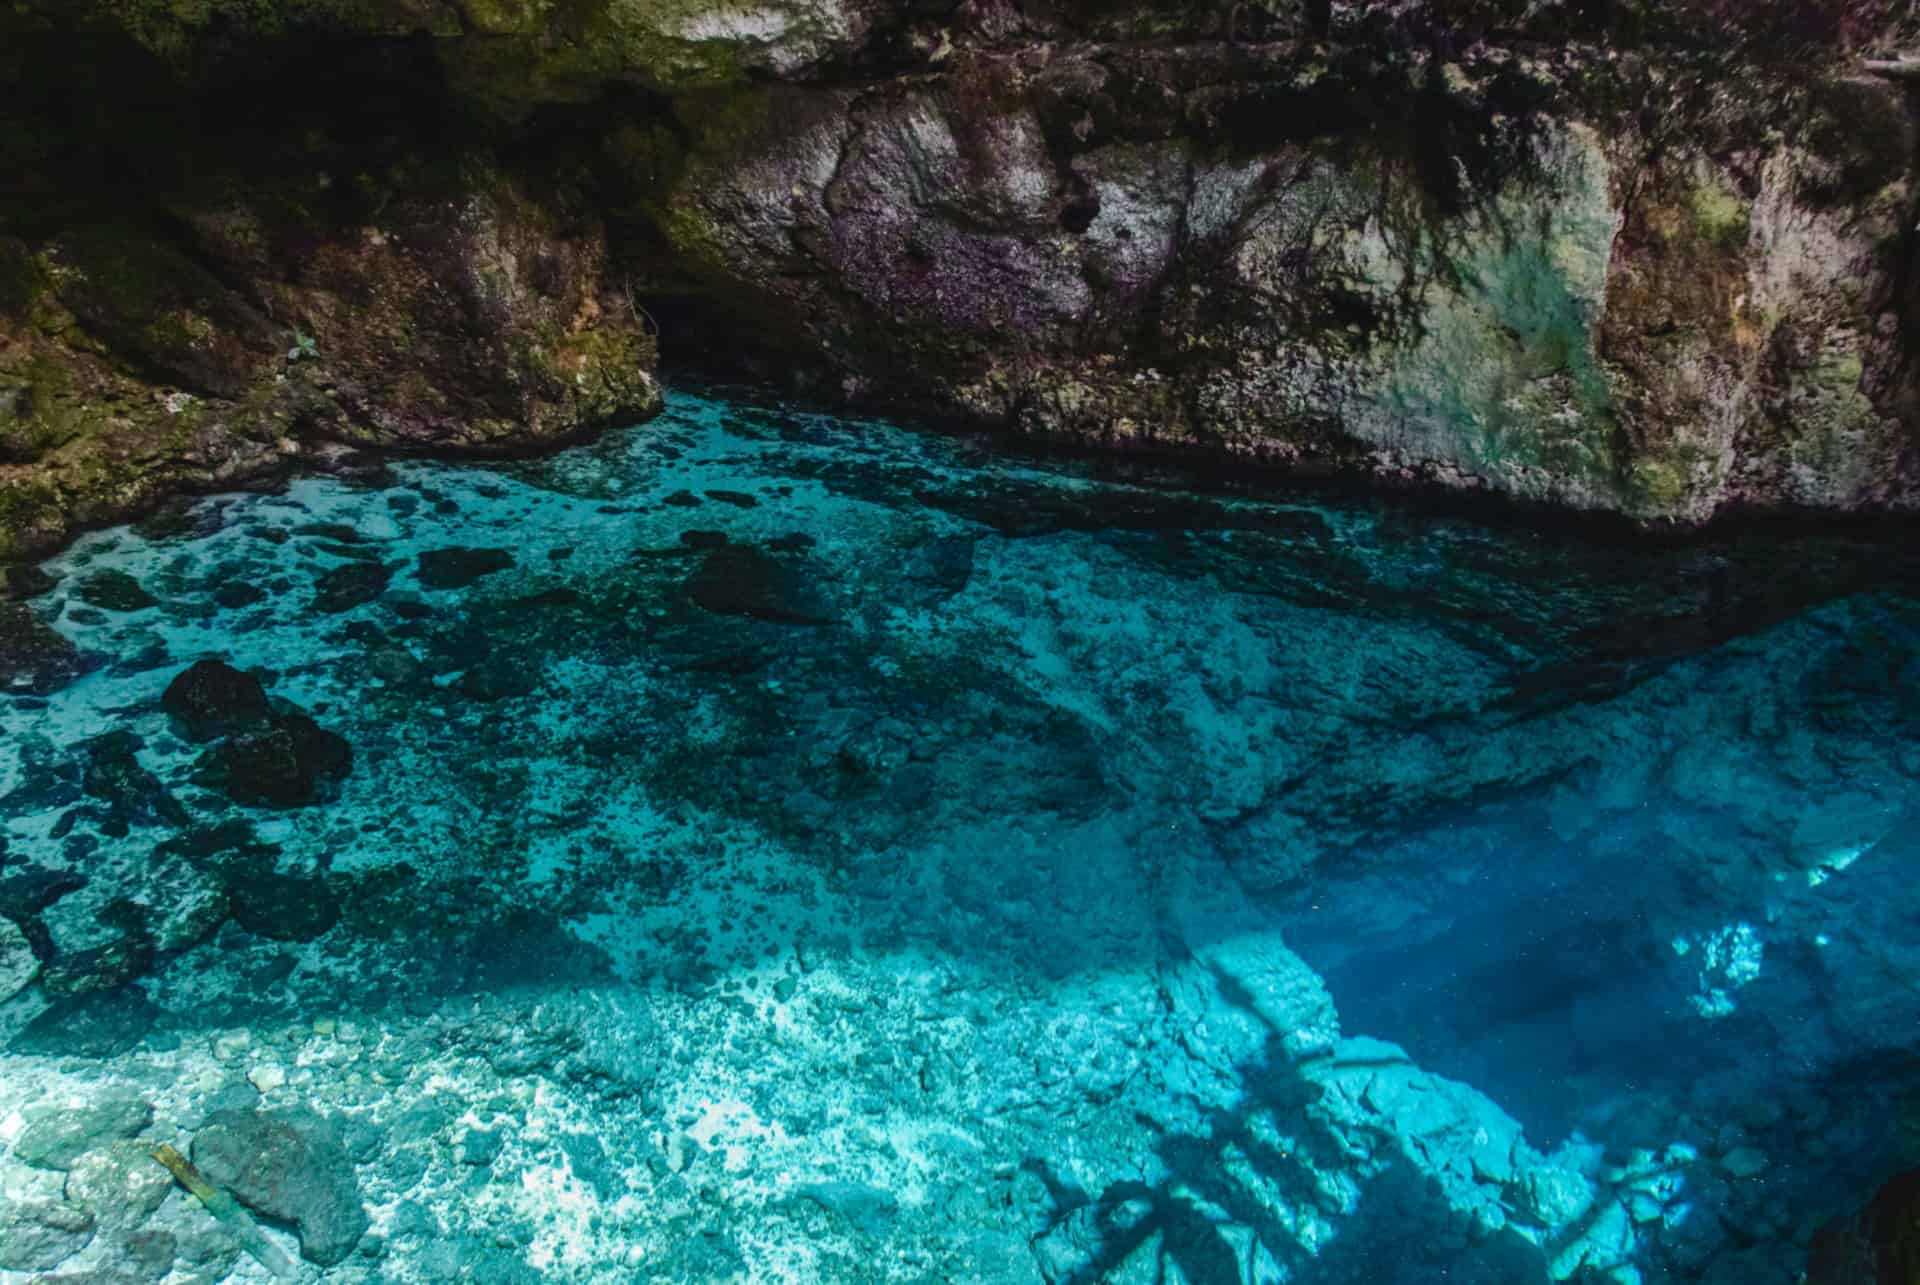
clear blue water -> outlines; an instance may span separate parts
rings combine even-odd
[[[0,905],[42,966],[0,1014],[0,1199],[86,1205],[80,1171],[30,1161],[36,1120],[130,1093],[154,1108],[133,1135],[218,1159],[205,1131],[310,1110],[338,1145],[309,1156],[328,1182],[253,1202],[272,1241],[335,1281],[1793,1282],[1815,1229],[1920,1155],[1914,798],[1920,767],[1920,610],[1905,549],[1832,534],[1625,545],[1325,496],[1255,497],[993,454],[950,438],[680,393],[661,419],[543,460],[505,464],[391,462],[301,479],[279,494],[214,497],[77,542],[30,605],[88,657],[89,673],[43,694],[0,695]],[[192,741],[161,698],[188,665],[212,657],[261,677],[279,727],[300,710],[352,750],[345,773],[296,754],[265,798],[227,741]],[[103,1217],[60,1269],[111,1268],[158,1281],[272,1278],[178,1190],[131,1222]],[[304,1217],[328,1201],[367,1222],[330,1251]]]

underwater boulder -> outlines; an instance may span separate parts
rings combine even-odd
[[[230,1191],[244,1205],[267,1218],[294,1226],[305,1258],[325,1268],[344,1260],[370,1225],[338,1124],[303,1107],[266,1111],[235,1109],[211,1115],[192,1141],[192,1159],[212,1183]]]
[[[204,659],[187,668],[169,684],[160,701],[181,734],[198,743],[262,727],[271,721],[271,707],[260,679],[215,659]]]
[[[1806,1276],[1807,1285],[1909,1285],[1920,1280],[1920,1169],[1911,1169],[1889,1179],[1862,1213],[1830,1222],[1816,1234],[1811,1249]]]
[[[419,554],[417,578],[422,587],[433,590],[458,589],[467,587],[483,577],[511,568],[516,563],[513,554],[505,548],[485,548],[453,547],[427,551]]]
[[[132,932],[92,948],[59,954],[45,966],[41,980],[48,994],[59,997],[75,997],[114,990],[144,975],[153,965],[155,954],[152,941],[144,932]]]
[[[16,1271],[36,1271],[55,1268],[85,1248],[94,1239],[95,1219],[87,1210],[65,1202],[29,1199],[9,1202],[0,1212],[0,1268]]]
[[[322,729],[304,714],[284,715],[271,727],[225,739],[202,755],[196,779],[224,793],[236,803],[253,806],[298,807],[314,802],[322,785],[345,775],[351,766],[351,752],[344,739]]]
[[[40,970],[40,963],[25,932],[10,918],[0,917],[0,1004],[18,994],[34,981]]]
[[[82,788],[85,794],[108,804],[115,819],[146,825],[185,825],[188,815],[158,777],[138,762],[135,752],[144,744],[139,736],[121,729],[84,742],[88,757]]]
[[[136,1136],[153,1121],[153,1107],[143,1099],[120,1090],[109,1090],[80,1107],[29,1106],[25,1111],[25,1124],[14,1145],[14,1158],[34,1168],[59,1171],[68,1170],[83,1156],[98,1147]]]
[[[354,561],[334,567],[316,578],[313,609],[326,614],[338,614],[376,600],[384,593],[391,578],[392,568],[377,562]]]
[[[103,569],[91,573],[82,579],[74,591],[76,597],[91,606],[117,612],[130,612],[142,610],[158,605],[158,600],[145,590],[134,577],[123,571],[112,569]]]
[[[97,661],[82,654],[72,642],[48,626],[41,618],[21,603],[0,603],[0,691],[40,696],[51,694],[97,666]]]
[[[816,625],[832,623],[832,613],[817,593],[790,565],[747,546],[728,544],[710,551],[685,584],[693,603],[714,614],[744,616],[780,624]]]
[[[11,1052],[52,1057],[72,1056],[108,1059],[127,1052],[141,1043],[161,1012],[135,985],[104,993],[87,995],[57,1003],[30,1022],[8,1045]]]
[[[234,919],[239,925],[255,935],[281,941],[312,941],[333,927],[342,915],[339,901],[321,878],[274,874],[262,874],[231,879],[227,885]]]

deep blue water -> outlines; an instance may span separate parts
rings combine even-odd
[[[273,494],[211,497],[77,542],[30,605],[83,653],[85,676],[0,699],[0,983],[31,953],[38,975],[0,1009],[0,1197],[40,1211],[98,1206],[97,1170],[128,1209],[144,1163],[47,1166],[33,1130],[70,1117],[100,1156],[172,1141],[261,1209],[273,1245],[326,1260],[327,1281],[1793,1282],[1815,1229],[1920,1154],[1914,799],[1920,768],[1920,617],[1913,559],[1899,544],[1831,534],[1623,543],[1330,496],[1250,496],[1015,458],[891,426],[677,394],[661,419],[544,460],[499,464],[364,461]],[[271,1278],[178,1189],[137,1217],[100,1215],[57,1264],[158,1280]],[[274,703],[199,729],[163,694],[197,660],[255,674]],[[263,1121],[297,1121],[305,1180],[274,1198],[247,1187],[272,1157],[207,1141]],[[70,1114],[132,1095],[154,1109],[130,1129]]]

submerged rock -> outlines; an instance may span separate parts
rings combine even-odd
[[[58,955],[46,965],[42,975],[42,984],[49,995],[57,997],[76,997],[114,990],[144,975],[153,965],[155,958],[154,943],[144,932],[126,934],[112,941],[83,950]]]
[[[122,821],[145,825],[186,825],[186,812],[156,775],[140,764],[135,754],[144,744],[139,737],[123,730],[98,737],[86,743],[88,762],[82,784],[85,794],[110,804],[112,816]]]
[[[502,548],[473,548],[461,547],[426,551],[419,555],[417,579],[424,588],[438,590],[466,588],[481,578],[512,568],[516,563],[512,551]]]
[[[392,568],[380,563],[355,561],[334,567],[316,578],[313,604],[314,610],[330,614],[342,613],[376,600],[385,592],[392,575]]]
[[[25,1126],[14,1145],[13,1154],[24,1163],[43,1169],[68,1170],[84,1155],[101,1146],[132,1138],[151,1124],[154,1108],[142,1098],[109,1088],[81,1107],[34,1106],[27,1111]]]
[[[8,1045],[13,1052],[50,1056],[113,1057],[131,1050],[144,1039],[160,1015],[160,1009],[135,985],[61,1001],[34,1018]]]
[[[121,1231],[140,1225],[159,1208],[173,1188],[171,1175],[155,1162],[147,1145],[134,1141],[124,1141],[93,1149],[75,1158],[68,1167],[62,1193],[69,1202],[92,1211],[101,1224]]]
[[[370,1225],[338,1125],[303,1107],[269,1111],[231,1110],[211,1115],[194,1136],[191,1158],[209,1179],[261,1215],[295,1227],[303,1256],[324,1268],[344,1261]]]
[[[158,605],[158,601],[150,594],[128,573],[111,569],[103,569],[83,576],[73,591],[75,596],[89,605],[118,612],[134,612]]]
[[[69,641],[46,624],[28,606],[13,602],[0,602],[0,693],[45,695],[58,690],[96,666]]]
[[[234,920],[248,931],[273,940],[308,941],[322,935],[340,921],[341,905],[322,878],[264,874],[234,878],[228,884]]]
[[[686,583],[687,593],[695,604],[714,614],[743,616],[788,625],[824,625],[834,620],[829,607],[791,564],[745,546],[728,544],[710,551]]]
[[[94,1237],[94,1216],[85,1209],[73,1204],[41,1200],[17,1200],[0,1207],[0,1267],[17,1271],[34,1271],[55,1268],[87,1246]]]
[[[202,742],[226,735],[258,729],[271,721],[271,710],[265,689],[258,677],[238,670],[218,659],[204,659],[195,663],[173,679],[161,697],[162,708],[170,715],[181,734],[194,741]]]
[[[34,981],[40,970],[40,963],[25,932],[10,918],[0,917],[0,1004],[18,994]]]

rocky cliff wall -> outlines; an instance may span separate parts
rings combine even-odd
[[[222,484],[335,440],[422,447],[525,447],[651,408],[655,315],[669,356],[867,403],[905,404],[979,424],[1105,447],[1231,454],[1291,468],[1374,473],[1685,525],[1737,508],[1908,509],[1920,494],[1914,336],[1915,117],[1907,80],[1864,69],[1920,34],[1893,0],[1798,0],[1756,7],[1717,0],[1249,0],[1233,5],[915,0],[447,0],[25,0],[0,19],[10,67],[0,230],[0,548],[23,553],[174,486]]]

